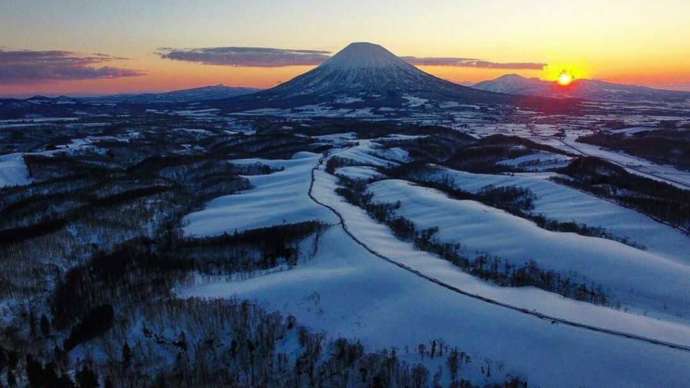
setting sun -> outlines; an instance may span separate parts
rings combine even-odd
[[[559,85],[563,86],[567,86],[571,84],[574,80],[572,75],[570,73],[563,71],[560,75],[557,81]]]

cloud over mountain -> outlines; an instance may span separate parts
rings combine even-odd
[[[299,65],[318,65],[329,58],[329,52],[314,50],[300,50],[269,48],[247,47],[217,47],[213,48],[181,49],[161,48],[157,53],[163,58],[174,60],[186,61],[212,65],[263,67],[277,67]]]
[[[144,75],[140,71],[111,66],[101,66],[110,62],[125,59],[100,53],[84,55],[68,51],[54,50],[37,51],[31,50],[8,50],[0,49],[0,81],[7,83],[25,83],[55,80],[70,80],[109,79]]]
[[[519,70],[541,70],[546,64],[542,63],[522,62],[518,62],[500,63],[471,58],[441,57],[419,57],[408,56],[401,58],[410,64],[417,65],[440,66],[467,67],[482,68],[508,69]]]
[[[330,58],[330,52],[317,50],[303,50],[249,47],[212,47],[210,48],[182,49],[161,48],[156,53],[166,59],[192,62],[210,65],[240,66],[255,67],[277,67],[297,65],[317,66]],[[528,62],[500,63],[471,58],[441,57],[422,57],[406,56],[400,58],[413,65],[425,65],[503,69],[524,70],[541,70],[546,64]]]

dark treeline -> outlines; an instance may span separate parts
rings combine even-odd
[[[63,218],[59,218],[57,219],[47,219],[35,224],[29,226],[25,226],[0,230],[0,245],[5,244],[12,244],[17,243],[55,232],[63,228],[67,225],[67,220]]]
[[[65,227],[72,220],[81,218],[84,214],[96,211],[101,207],[110,207],[115,206],[145,197],[148,197],[168,191],[172,188],[161,186],[153,186],[130,190],[111,195],[99,197],[95,195],[80,195],[76,193],[65,198],[73,203],[82,203],[75,208],[67,208],[65,212],[56,216],[47,214],[38,222],[30,225],[4,229],[0,230],[0,244],[14,244],[34,238],[52,233]],[[15,208],[3,210],[0,214],[11,213]]]
[[[180,259],[180,247],[206,247],[253,243],[265,247],[267,237],[276,235],[280,239],[303,238],[321,227],[318,223],[304,223],[257,230],[205,239],[183,240],[168,249],[152,241],[131,241],[116,252],[95,257],[86,265],[71,270],[59,286],[52,301],[51,319],[38,336],[48,335],[53,341],[63,336],[62,346],[56,347],[51,357],[39,359],[31,353],[13,364],[7,374],[16,380],[25,377],[34,386],[59,384],[64,386],[177,386],[376,387],[418,387],[439,386],[443,380],[453,387],[476,387],[467,376],[470,368],[480,369],[484,380],[503,387],[527,387],[523,379],[506,375],[501,366],[485,360],[476,365],[468,354],[439,340],[410,349],[389,349],[368,353],[359,342],[346,339],[327,340],[324,334],[312,332],[298,324],[294,317],[266,312],[254,304],[230,300],[209,301],[177,299],[169,290],[195,267],[194,258]],[[88,348],[105,347],[115,349],[104,362],[88,359],[76,364],[68,362],[70,352],[79,346]],[[442,367],[432,372],[420,364],[410,364],[400,359],[414,354],[419,359],[440,359]],[[66,372],[77,369],[76,375]],[[96,385],[84,385],[87,380]]]
[[[397,238],[413,242],[418,249],[433,253],[450,262],[472,275],[504,287],[520,287],[531,286],[559,294],[565,297],[601,305],[611,305],[612,303],[602,287],[582,281],[580,276],[574,273],[564,274],[540,268],[535,261],[529,260],[519,266],[497,257],[486,255],[469,258],[461,254],[462,246],[458,243],[443,243],[434,237],[440,231],[437,227],[418,231],[413,222],[394,213],[401,206],[400,202],[390,204],[373,202],[371,193],[366,192],[366,183],[340,178],[341,186],[335,191],[352,204],[362,208],[374,219],[389,226]],[[523,198],[521,190],[501,190],[496,193],[485,194],[490,198],[514,198],[513,205],[530,203]]]
[[[143,300],[151,293],[165,295],[165,290],[182,281],[190,271],[214,274],[249,273],[255,271],[273,268],[281,264],[296,265],[299,257],[298,244],[309,236],[320,233],[324,226],[317,222],[295,223],[206,238],[180,239],[173,235],[173,241],[144,239],[131,240],[120,245],[116,251],[94,255],[88,263],[71,269],[57,285],[51,302],[54,325],[62,329],[72,324],[74,318],[88,313],[91,308],[103,303],[117,304],[117,294],[113,294],[113,290],[126,284],[129,294],[133,293]],[[153,288],[151,279],[158,279]]]
[[[598,196],[614,200],[624,206],[632,208],[652,217],[668,223],[690,233],[690,191],[681,189],[666,183],[629,173],[623,168],[597,158],[589,157],[582,157],[574,160],[560,172],[574,179],[552,178],[558,182],[585,191],[590,192]]]
[[[283,264],[292,267],[298,264],[300,257],[300,243],[310,236],[315,236],[311,249],[313,254],[317,246],[319,237],[325,226],[317,221],[310,221],[301,223],[279,225],[271,227],[249,230],[240,233],[236,232],[215,237],[184,239],[177,241],[175,245],[175,251],[177,256],[194,258],[194,270],[207,274],[248,273],[260,270],[271,269]]]
[[[68,352],[73,349],[78,345],[82,343],[103,335],[103,334],[113,327],[114,311],[112,305],[101,305],[91,309],[85,315],[77,324],[73,326],[68,337],[64,342],[63,349]]]
[[[249,176],[254,175],[265,175],[280,171],[284,169],[283,167],[277,168],[272,167],[268,165],[257,162],[258,163],[247,164],[231,163],[234,174],[239,175]]]
[[[216,143],[210,149],[211,152],[226,155],[236,159],[238,158],[255,157],[259,154],[262,158],[273,159],[288,159],[297,152],[304,151],[320,152],[324,150],[323,146],[314,145],[308,137],[295,135],[293,132],[287,132],[283,131],[275,133],[258,132],[254,135],[241,138]]]
[[[667,121],[660,123],[661,128],[651,128],[647,131],[632,133],[607,133],[601,132],[578,138],[579,142],[592,144],[615,150],[621,150],[629,154],[633,155],[662,164],[669,164],[685,170],[690,170],[690,131],[678,128],[678,122]]]
[[[479,387],[468,376],[476,369],[486,382],[480,386],[519,388],[528,386],[523,379],[505,374],[502,365],[486,360],[475,360],[468,354],[437,339],[411,348],[398,349],[392,348],[369,353],[360,342],[342,338],[329,341],[323,333],[315,333],[299,325],[295,317],[266,312],[255,304],[231,300],[214,301],[169,299],[142,307],[138,321],[140,326],[138,334],[133,322],[125,324],[128,335],[139,334],[135,342],[128,342],[127,336],[119,335],[111,329],[97,341],[115,349],[102,361],[86,360],[79,365],[69,366],[64,357],[47,361],[30,354],[20,360],[17,353],[0,348],[0,373],[4,372],[8,384],[22,381],[33,387],[207,386],[288,387],[436,387],[446,385],[452,387]],[[85,331],[84,338],[104,329],[111,318],[109,306],[98,307],[98,317],[89,318],[89,329],[82,320],[78,328]],[[408,363],[402,359],[412,357],[438,364],[438,369],[431,371],[421,364]]]
[[[333,156],[327,159],[325,170],[331,174],[335,174],[335,172],[338,168],[348,166],[354,166],[358,163],[350,159],[342,158],[337,156]]]
[[[21,189],[15,189],[10,198],[4,198],[4,206],[0,211],[0,244],[13,244],[53,233],[72,222],[88,217],[106,208],[110,209],[127,205],[135,201],[151,197],[160,199],[161,197],[174,198],[178,203],[193,209],[209,199],[250,187],[248,181],[237,174],[232,166],[225,161],[192,159],[192,165],[182,163],[190,158],[175,159],[175,163],[143,163],[151,168],[145,171],[141,171],[140,164],[129,173],[114,173],[109,175],[104,171],[103,176],[83,175],[69,175],[67,181],[63,176],[38,184],[48,188],[37,195],[30,195],[36,191],[30,186],[24,189],[28,193],[23,195]],[[58,187],[57,192],[51,191],[54,186]],[[155,164],[159,169],[152,168]]]
[[[519,171],[519,168],[498,164],[499,161],[516,158],[538,152],[547,152],[555,154],[563,154],[563,152],[550,146],[539,144],[524,138],[502,135],[491,135],[459,149],[442,162],[446,166],[456,169],[479,173],[496,173],[508,171]]]

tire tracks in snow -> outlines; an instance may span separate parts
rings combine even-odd
[[[311,179],[308,192],[309,198],[317,204],[330,210],[339,220],[339,224],[347,235],[357,244],[375,256],[414,275],[460,295],[474,299],[492,305],[514,311],[518,313],[534,317],[542,320],[549,321],[553,324],[559,324],[592,332],[610,335],[618,337],[690,353],[690,346],[686,345],[669,342],[635,334],[582,323],[541,313],[536,311],[513,305],[466,291],[423,273],[409,266],[396,261],[374,250],[351,233],[344,218],[341,213],[331,206],[322,202],[315,198],[312,192],[315,182],[315,173],[322,165],[328,155],[324,155],[319,160],[317,164],[311,169]]]

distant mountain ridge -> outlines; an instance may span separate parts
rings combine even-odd
[[[209,86],[158,93],[125,94],[97,97],[83,98],[81,99],[89,102],[110,103],[182,103],[198,101],[222,99],[232,97],[254,93],[261,89],[242,87],[229,87],[221,84]]]
[[[552,98],[572,98],[594,100],[611,100],[632,101],[651,100],[682,101],[690,99],[690,93],[686,92],[657,89],[641,86],[617,84],[604,81],[583,79],[574,81],[570,86],[561,86],[556,83],[533,78],[528,78],[513,74],[508,74],[495,79],[478,83],[472,87],[482,90],[518,95],[547,97]]]
[[[95,113],[105,105],[111,105],[115,109],[126,109],[130,106],[137,109],[150,105],[155,106],[163,104],[171,105],[210,101],[240,96],[257,92],[259,89],[240,87],[230,87],[222,85],[209,86],[158,93],[126,94],[92,97],[71,97],[67,96],[49,97],[39,95],[24,99],[18,98],[0,98],[0,117],[11,119],[33,116],[62,117],[74,116],[74,111],[91,111]]]

